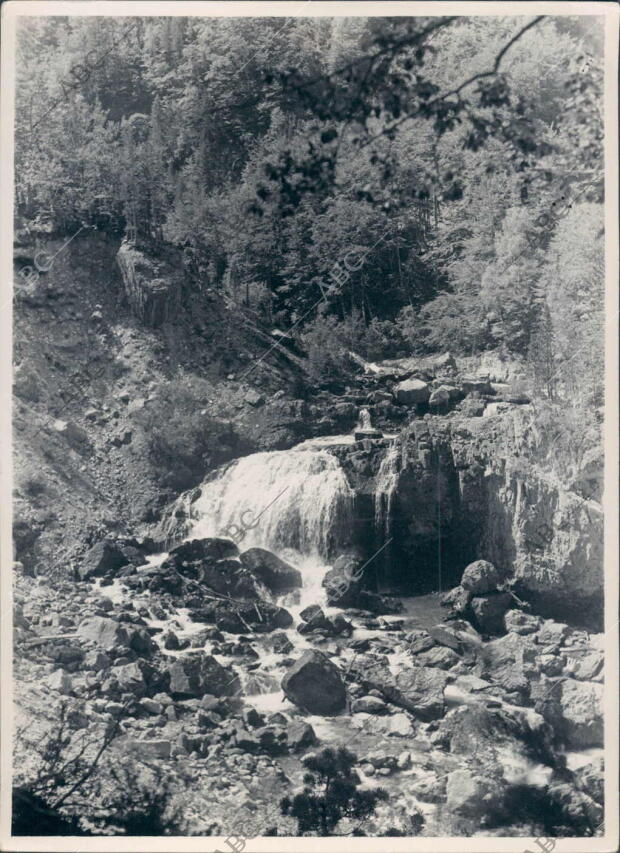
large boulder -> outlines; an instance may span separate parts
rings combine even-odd
[[[240,690],[239,678],[231,668],[223,667],[213,656],[203,653],[191,653],[179,658],[169,665],[168,670],[170,678],[170,692],[174,695],[199,698],[208,693],[216,697],[236,695]]]
[[[299,571],[266,549],[256,547],[243,552],[240,556],[241,563],[271,591],[276,594],[282,594],[302,586],[302,576]]]
[[[431,720],[439,718],[445,713],[445,707],[444,690],[450,679],[446,673],[435,668],[422,666],[399,672],[395,680],[395,690],[392,694],[392,701],[396,704],[415,714],[419,718],[423,720]]]
[[[401,672],[395,677],[389,667],[387,658],[374,655],[358,655],[351,667],[351,672],[357,682],[361,684],[365,690],[374,690],[379,692],[385,700],[414,714],[422,720],[431,720],[440,718],[445,711],[444,689],[452,677],[435,667],[415,666]]]
[[[428,402],[431,393],[429,384],[422,380],[414,378],[410,378],[399,383],[395,386],[394,390],[398,403],[404,405],[410,405]]]
[[[502,577],[493,564],[485,560],[477,560],[467,566],[463,573],[460,586],[474,595],[483,595],[496,590],[502,581]]]
[[[603,685],[591,682],[584,682],[568,678],[563,681],[561,687],[560,700],[563,723],[562,732],[568,746],[574,749],[583,749],[594,746],[602,746],[604,738],[604,724],[602,704],[603,698]]]
[[[301,708],[313,713],[329,716],[337,714],[345,709],[347,696],[345,687],[339,670],[324,654],[316,650],[309,650],[294,664],[288,669],[281,683],[282,689],[289,700]]]
[[[89,549],[82,559],[78,571],[81,581],[110,574],[128,564],[129,561],[122,548],[112,540],[105,539],[98,542]]]

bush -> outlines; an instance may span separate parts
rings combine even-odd
[[[303,761],[304,767],[311,772],[304,774],[304,789],[291,800],[288,796],[281,800],[281,813],[297,818],[299,835],[309,834],[323,837],[332,836],[338,823],[345,817],[362,823],[373,813],[378,802],[388,800],[388,793],[383,789],[357,790],[360,780],[353,767],[357,761],[357,756],[343,746],[335,750],[327,747],[319,753],[306,756]],[[352,834],[360,835],[359,825]]]

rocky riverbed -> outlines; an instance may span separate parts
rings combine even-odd
[[[261,548],[241,550],[230,540],[208,538],[186,542],[166,554],[149,554],[150,542],[121,540],[99,543],[83,559],[83,581],[58,584],[16,573],[15,667],[19,724],[25,727],[16,746],[16,767],[27,776],[33,740],[51,729],[64,702],[73,730],[106,731],[120,717],[109,755],[129,753],[173,774],[188,833],[217,835],[292,833],[296,824],[280,814],[279,799],[301,785],[303,757],[320,747],[347,745],[358,757],[356,770],[363,787],[385,786],[391,795],[364,827],[366,834],[454,834],[529,835],[551,830],[542,820],[540,802],[553,817],[556,834],[600,834],[603,817],[602,776],[602,636],[536,615],[509,591],[494,565],[480,560],[467,567],[459,587],[447,594],[402,599],[373,593],[338,608],[327,603],[335,569],[328,573],[324,591],[308,604],[300,570]]]

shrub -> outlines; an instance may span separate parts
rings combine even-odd
[[[303,761],[304,767],[311,772],[304,774],[304,787],[302,792],[295,795],[292,800],[288,797],[281,799],[281,810],[284,815],[289,815],[297,819],[299,835],[316,834],[323,837],[333,835],[336,827],[340,820],[345,817],[362,823],[373,813],[378,802],[388,798],[387,792],[383,789],[357,790],[360,780],[353,769],[358,757],[343,746],[336,750],[329,748],[324,749],[319,753],[306,756]],[[359,834],[359,827],[355,827],[354,834]]]

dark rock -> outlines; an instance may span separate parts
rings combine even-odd
[[[337,558],[332,567],[325,575],[322,584],[326,591],[328,606],[352,607],[357,605],[357,597],[362,587],[364,560],[361,556],[353,554],[343,554]]]
[[[351,705],[351,713],[364,713],[379,714],[386,713],[388,709],[386,703],[381,699],[374,696],[367,695],[354,700]]]
[[[503,580],[498,570],[489,562],[485,560],[477,560],[467,566],[463,573],[461,580],[460,586],[472,594],[477,596],[485,594],[496,590]]]
[[[236,558],[239,554],[239,550],[236,544],[231,540],[223,538],[212,537],[196,540],[192,540],[184,542],[170,551],[170,556],[174,561],[175,565],[181,566],[185,564],[208,561],[215,561],[230,558]]]
[[[129,561],[121,548],[112,540],[104,539],[92,546],[82,559],[78,568],[78,572],[81,580],[86,580],[95,577],[100,577],[112,573],[128,564]]]
[[[232,696],[240,691],[240,684],[237,676],[231,668],[227,668],[218,663],[214,657],[203,653],[189,653],[168,665],[168,671],[170,678],[170,692],[174,695],[200,697],[207,693],[217,696]]]
[[[265,643],[273,652],[280,654],[288,654],[295,648],[286,634],[283,632],[272,633],[271,636],[265,639]]]
[[[269,551],[261,548],[251,548],[240,555],[241,563],[266,586],[272,593],[281,594],[302,586],[302,576],[299,571]]]
[[[471,592],[465,589],[461,586],[457,586],[444,595],[441,599],[440,603],[442,607],[446,607],[450,613],[458,616],[462,616],[466,614],[468,610],[469,603],[471,599]]]
[[[325,715],[334,715],[345,709],[346,703],[346,691],[339,669],[323,654],[315,649],[304,653],[300,659],[287,671],[282,681],[282,689],[289,700],[303,709],[313,713]]]
[[[430,649],[437,643],[426,630],[418,629],[408,633],[405,639],[407,644],[408,650],[411,654],[415,655]]]
[[[504,629],[504,617],[506,612],[513,605],[513,599],[510,593],[504,592],[473,597],[470,606],[475,620],[476,626],[480,631],[486,634],[496,634],[503,633]]]

